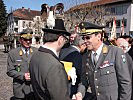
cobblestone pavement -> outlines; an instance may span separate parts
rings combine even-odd
[[[11,78],[6,75],[7,65],[6,60],[7,62],[7,53],[4,53],[0,48],[0,100],[11,100],[9,99],[13,96],[12,91],[12,78]]]

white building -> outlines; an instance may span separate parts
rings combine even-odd
[[[21,8],[16,10],[11,12],[11,13],[8,14],[7,29],[7,34],[5,35],[10,36],[8,35],[14,36],[18,36],[20,32],[22,32],[24,29],[29,28],[33,30],[33,42],[31,43],[36,44],[35,38],[41,38],[43,32],[42,31],[43,26],[44,28],[44,24],[41,20],[41,12],[39,11],[34,10],[30,10],[30,8],[26,9],[23,7]],[[16,47],[16,40],[14,42]]]

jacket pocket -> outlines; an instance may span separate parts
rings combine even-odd
[[[111,85],[116,84],[117,81],[116,76],[116,72],[114,66],[110,65],[112,66],[110,66],[100,69],[100,77],[101,83],[100,81],[101,85],[102,86]]]

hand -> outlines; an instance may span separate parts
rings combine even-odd
[[[73,95],[72,98],[72,100],[76,100],[76,95]]]
[[[25,73],[25,79],[28,81],[30,81],[30,73]]]
[[[82,100],[82,95],[79,91],[76,95],[76,100]]]

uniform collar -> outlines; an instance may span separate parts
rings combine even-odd
[[[22,47],[21,48],[24,54],[26,53],[26,48]],[[27,52],[29,55],[30,51],[30,48],[27,48]]]
[[[42,45],[42,47],[50,50],[58,57],[59,57],[58,53],[57,53],[55,49],[54,51],[54,49],[44,45]]]
[[[100,47],[95,51],[97,52],[92,51],[92,54],[96,53],[98,56],[100,55],[103,47],[103,42]]]

